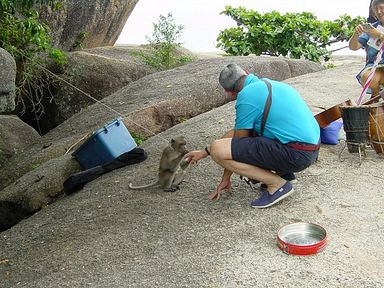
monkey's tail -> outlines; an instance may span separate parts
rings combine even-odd
[[[160,185],[159,181],[158,180],[152,183],[140,186],[133,186],[132,183],[129,183],[129,188],[134,190],[137,189],[142,189],[152,187],[159,187]]]

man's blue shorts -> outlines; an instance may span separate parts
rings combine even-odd
[[[283,144],[277,140],[273,140],[263,137],[240,137],[238,138],[232,138],[231,147],[232,159],[236,161],[253,165],[262,168],[275,171],[280,173],[298,172],[303,170],[315,162],[319,154],[319,150],[311,151],[304,151],[293,148]]]

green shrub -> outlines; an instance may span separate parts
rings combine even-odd
[[[333,52],[327,49],[331,44],[346,41],[351,37],[356,26],[364,20],[361,16],[353,19],[347,15],[343,15],[333,21],[319,21],[314,14],[308,12],[296,13],[289,13],[282,15],[275,10],[269,13],[261,14],[252,10],[247,11],[244,7],[236,8],[227,5],[222,13],[230,17],[236,22],[237,26],[221,31],[217,39],[218,42],[217,47],[222,49],[227,53],[231,55],[246,55],[253,54],[258,55],[287,56],[293,58],[303,58],[317,62],[329,60]]]
[[[136,52],[144,61],[147,64],[159,70],[165,70],[177,67],[193,61],[193,57],[189,56],[177,56],[177,49],[181,47],[181,43],[178,42],[185,27],[182,25],[175,24],[172,14],[169,12],[167,16],[160,15],[158,23],[153,23],[154,29],[151,37],[146,36],[149,43],[147,52]]]

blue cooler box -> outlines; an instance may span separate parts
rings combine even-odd
[[[137,147],[137,145],[122,121],[121,116],[115,120],[107,124],[102,128],[94,132],[85,143],[84,143],[75,151],[72,154],[85,170],[96,166],[105,164],[113,160],[122,154],[128,152]]]

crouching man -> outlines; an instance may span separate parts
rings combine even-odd
[[[223,189],[231,193],[231,175],[234,173],[262,183],[261,188],[261,196],[251,202],[251,206],[257,208],[265,208],[273,205],[291,194],[294,190],[290,181],[295,179],[294,172],[300,172],[315,162],[319,153],[320,128],[309,108],[296,90],[287,84],[272,80],[259,78],[253,74],[247,74],[242,68],[235,64],[229,64],[220,73],[219,82],[231,99],[235,101],[236,116],[234,129],[227,132],[222,138],[215,141],[202,150],[191,151],[185,155],[186,160],[192,164],[196,164],[200,160],[210,155],[215,162],[224,168],[222,179],[214,192],[208,196],[212,200],[218,200]]]

